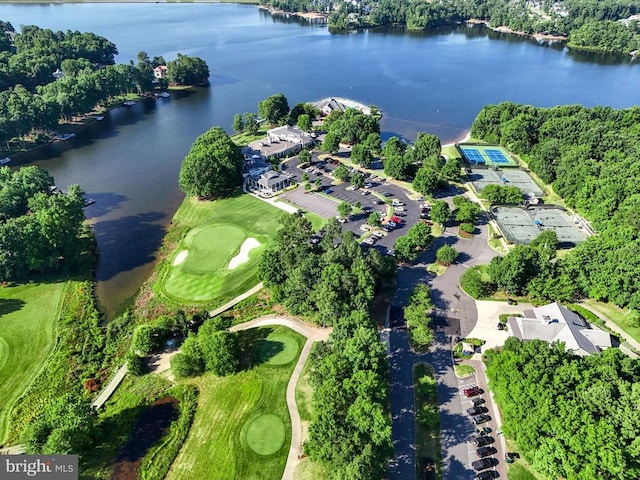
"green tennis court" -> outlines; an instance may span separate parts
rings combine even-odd
[[[463,158],[471,165],[481,165],[503,167],[518,167],[517,163],[504,148],[496,145],[462,144],[455,145],[456,146]]]

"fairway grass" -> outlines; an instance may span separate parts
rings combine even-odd
[[[241,346],[254,341],[256,362],[251,367],[231,376],[219,377],[209,374],[189,380],[199,388],[198,408],[188,437],[166,478],[168,480],[191,480],[196,479],[219,480],[223,479],[264,480],[281,480],[291,440],[291,424],[285,394],[288,382],[305,341],[304,337],[285,327],[262,327],[239,333]],[[273,365],[260,360],[267,359],[261,351],[262,342],[280,342],[285,336],[287,344],[297,345],[294,358],[285,365]],[[281,445],[275,452],[262,456],[253,450],[258,443],[258,448],[275,448],[276,443]],[[271,422],[274,416],[282,422],[283,429],[273,433],[272,429],[263,427],[274,426],[278,422]],[[262,430],[267,433],[267,437],[258,433]],[[280,437],[279,431],[284,431],[284,438]]]
[[[8,434],[9,414],[16,401],[27,388],[48,357],[55,342],[55,326],[59,311],[59,306],[65,290],[66,282],[54,282],[50,283],[30,283],[0,288],[0,445]]]
[[[174,252],[164,261],[157,285],[166,296],[181,303],[204,303],[214,305],[221,304],[248,290],[257,284],[258,262],[261,254],[271,241],[279,226],[279,219],[285,214],[280,210],[247,194],[239,193],[232,197],[209,202],[186,198],[173,219],[174,227],[181,228],[187,232],[175,247]],[[254,238],[260,245],[248,251],[248,260],[229,269],[229,263],[240,251],[243,241]],[[173,261],[180,256],[184,261]]]

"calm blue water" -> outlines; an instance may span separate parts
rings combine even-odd
[[[60,187],[79,182],[98,203],[86,210],[95,226],[101,254],[97,275],[100,300],[111,309],[132,295],[149,272],[165,228],[183,196],[177,189],[178,166],[195,138],[215,124],[230,130],[234,112],[257,111],[257,102],[274,93],[283,92],[291,104],[338,95],[377,105],[385,114],[382,124],[384,136],[395,134],[413,140],[418,131],[434,132],[446,143],[464,136],[481,106],[506,100],[543,106],[571,103],[625,107],[639,103],[640,65],[624,60],[572,54],[559,47],[540,47],[534,41],[497,34],[478,28],[461,27],[431,35],[409,35],[393,30],[332,35],[322,25],[306,25],[274,18],[253,6],[226,4],[142,4],[0,4],[0,18],[15,25],[32,24],[55,30],[93,31],[113,41],[119,49],[118,64],[134,60],[139,50],[171,60],[178,52],[205,58],[212,72],[211,88],[165,101],[154,101],[115,111],[72,141],[38,154],[35,162],[52,173]]]

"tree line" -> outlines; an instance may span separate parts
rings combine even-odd
[[[486,21],[492,27],[505,26],[514,31],[530,34],[552,34],[566,37],[570,48],[610,53],[622,53],[627,54],[640,48],[640,26],[637,20],[628,19],[640,11],[640,6],[632,0],[566,0],[558,2],[552,0],[503,2],[498,0],[441,0],[426,2],[419,0],[381,0],[374,2],[356,2],[342,1],[336,4],[315,0],[273,0],[264,2],[280,10],[300,12],[311,11],[329,12],[329,29],[334,30],[349,30],[359,28],[394,25],[404,26],[408,31],[429,31],[445,25],[452,25],[472,19]]]
[[[313,417],[305,449],[313,459],[325,465],[332,478],[372,480],[383,478],[391,449],[391,422],[388,410],[387,385],[388,366],[385,346],[379,342],[377,329],[368,315],[375,292],[395,275],[395,264],[390,258],[381,256],[374,248],[365,252],[351,232],[342,233],[340,224],[334,220],[324,227],[319,243],[310,241],[314,233],[310,222],[302,215],[284,216],[273,244],[263,253],[259,266],[259,277],[269,289],[273,300],[280,303],[290,312],[334,327],[327,343],[319,345],[311,357],[313,394]]]
[[[54,180],[47,172],[34,166],[12,171],[7,167],[0,167],[0,283],[22,278],[33,272],[48,272],[64,268],[68,272],[76,271],[80,265],[86,264],[86,255],[93,247],[93,238],[89,229],[84,224],[84,193],[77,184],[70,186],[66,194],[53,191]]]
[[[555,273],[548,277],[549,286],[561,279],[562,285],[570,280],[576,295],[612,302],[620,306],[640,309],[640,294],[636,280],[640,275],[640,190],[640,164],[638,160],[640,149],[637,126],[640,122],[640,107],[617,109],[606,107],[587,108],[579,105],[569,105],[550,108],[540,108],[508,102],[484,107],[475,119],[472,128],[472,135],[492,143],[497,142],[520,155],[540,178],[551,185],[570,207],[574,208],[592,222],[598,233],[579,245],[561,260],[554,260]]]
[[[178,54],[175,60],[166,62],[162,57],[149,58],[145,51],[137,55],[138,64],[115,64],[115,57],[118,53],[116,46],[105,38],[91,33],[53,31],[35,26],[23,26],[18,33],[10,23],[0,21],[0,65],[0,142],[10,149],[9,141],[17,137],[21,140],[44,141],[49,140],[48,133],[61,122],[70,122],[75,115],[85,114],[100,106],[107,106],[112,99],[128,93],[144,94],[155,89],[153,68],[159,65],[167,65],[167,78],[159,81],[161,86],[167,82],[195,85],[209,78],[209,68],[201,58]]]
[[[511,336],[501,350],[492,350],[486,353],[487,376],[496,401],[502,410],[503,432],[517,442],[520,451],[537,472],[550,479],[562,478],[579,480],[604,479],[631,479],[640,477],[640,411],[637,407],[640,401],[640,390],[637,382],[640,375],[640,362],[627,356],[616,348],[611,348],[598,355],[579,357],[566,351],[562,343],[549,344],[538,340],[523,342]]]
[[[321,240],[316,243],[310,241],[314,233],[311,223],[304,216],[298,214],[283,216],[281,227],[276,234],[274,242],[263,253],[259,265],[259,277],[269,289],[274,300],[283,304],[287,310],[293,314],[312,319],[324,325],[334,325],[337,319],[348,316],[351,311],[358,310],[368,312],[375,293],[386,279],[392,278],[395,272],[395,265],[391,259],[383,256],[374,249],[363,251],[352,232],[341,232],[341,225],[333,219],[323,230]]]

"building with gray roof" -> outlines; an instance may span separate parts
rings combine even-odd
[[[508,317],[509,332],[514,336],[522,340],[540,339],[550,343],[561,342],[565,344],[566,350],[581,356],[598,353],[612,346],[611,336],[606,332],[592,326],[579,316],[557,302],[554,303],[524,311],[524,317]]]

